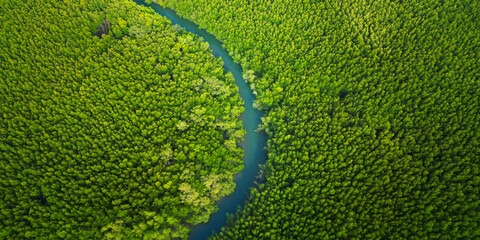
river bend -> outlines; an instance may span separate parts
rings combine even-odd
[[[241,118],[246,134],[242,145],[244,152],[244,158],[243,160],[245,168],[234,178],[236,185],[234,193],[221,199],[218,203],[219,210],[215,213],[211,215],[208,222],[194,226],[189,236],[190,239],[206,239],[214,232],[220,232],[222,227],[226,226],[227,215],[235,213],[236,209],[243,206],[246,201],[250,188],[255,187],[254,181],[259,169],[259,164],[264,164],[266,161],[266,154],[264,149],[267,142],[267,137],[263,134],[255,132],[261,122],[262,113],[253,107],[253,101],[255,98],[249,86],[243,79],[241,66],[235,62],[222,45],[222,43],[211,34],[201,29],[194,23],[177,15],[173,10],[162,7],[155,3],[148,5],[142,3],[142,0],[135,0],[136,3],[152,8],[155,12],[169,19],[174,25],[176,24],[198,36],[203,38],[209,45],[216,57],[221,57],[224,63],[224,69],[232,73],[239,90],[239,93],[245,105],[245,111]]]

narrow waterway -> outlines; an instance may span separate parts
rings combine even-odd
[[[255,132],[261,121],[262,113],[253,107],[254,96],[249,86],[244,80],[242,76],[242,69],[240,65],[234,62],[232,58],[222,46],[222,43],[211,34],[201,29],[194,23],[177,15],[173,10],[164,8],[156,4],[147,5],[142,3],[142,0],[136,0],[136,3],[150,7],[157,13],[170,19],[172,24],[176,24],[204,39],[204,41],[208,42],[216,57],[221,57],[224,62],[224,68],[232,73],[239,89],[239,93],[245,105],[245,111],[242,116],[243,127],[247,131],[242,145],[244,149],[244,164],[245,168],[236,176],[235,181],[236,185],[234,193],[224,198],[218,202],[219,211],[211,215],[208,223],[195,226],[190,234],[190,239],[206,239],[214,232],[219,232],[226,224],[227,214],[232,214],[246,202],[247,196],[250,188],[255,186],[254,181],[259,169],[259,164],[266,163],[266,154],[264,150],[267,140],[266,135]]]

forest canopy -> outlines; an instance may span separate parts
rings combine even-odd
[[[245,75],[257,93],[257,107],[266,111],[262,128],[269,134],[268,157],[265,182],[251,192],[250,201],[228,224],[224,231],[213,238],[266,239],[362,239],[379,238],[392,239],[449,238],[474,239],[480,237],[480,91],[479,82],[480,26],[479,1],[472,0],[334,1],[283,1],[243,0],[233,1],[211,0],[159,0],[159,4],[175,9],[181,15],[195,22],[219,38],[245,70]]]
[[[170,21],[131,1],[51,1],[41,0],[37,1],[3,1],[0,5],[0,207],[0,239],[159,239],[186,238],[190,226],[209,220],[209,216],[216,208],[215,201],[234,190],[233,175],[243,168],[242,161],[243,151],[234,144],[241,141],[244,133],[239,117],[243,109],[232,75],[224,72],[221,60],[214,57],[207,45],[194,35],[172,26]]]

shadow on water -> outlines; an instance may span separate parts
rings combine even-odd
[[[221,57],[224,62],[224,68],[232,73],[239,89],[239,93],[245,105],[245,111],[242,116],[243,127],[247,131],[242,145],[244,149],[244,164],[245,168],[236,176],[235,181],[236,185],[234,193],[222,199],[218,202],[219,211],[211,215],[209,221],[195,226],[190,233],[190,239],[206,239],[214,232],[220,232],[221,228],[226,225],[227,215],[235,212],[237,208],[241,207],[246,201],[250,188],[255,187],[254,181],[259,169],[259,164],[264,164],[266,161],[266,154],[264,150],[267,140],[266,135],[255,132],[261,122],[262,113],[253,107],[254,96],[249,86],[243,79],[241,66],[235,62],[225,49],[222,47],[222,43],[211,34],[201,29],[194,23],[179,16],[173,10],[164,8],[156,4],[147,5],[140,0],[134,0],[138,4],[150,7],[157,13],[168,18],[172,23],[180,26],[202,38],[208,43],[213,52],[216,57]]]

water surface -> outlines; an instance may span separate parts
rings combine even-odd
[[[253,107],[254,96],[249,86],[243,79],[241,66],[235,62],[225,49],[222,47],[222,43],[211,34],[201,29],[194,23],[177,15],[173,10],[164,8],[155,3],[148,5],[144,4],[141,0],[136,0],[136,3],[150,7],[157,13],[170,19],[172,24],[176,24],[204,39],[209,45],[216,57],[221,57],[224,62],[224,69],[232,73],[239,90],[240,97],[242,98],[245,105],[245,111],[241,118],[246,134],[242,146],[244,149],[244,168],[235,178],[236,187],[234,193],[224,198],[218,202],[219,211],[210,216],[209,222],[197,225],[193,228],[190,234],[190,239],[206,239],[214,232],[220,232],[221,228],[226,225],[227,215],[233,213],[246,202],[247,196],[251,187],[255,187],[254,181],[260,166],[258,165],[266,162],[266,154],[264,150],[268,138],[263,134],[255,132],[261,122],[262,113]]]

